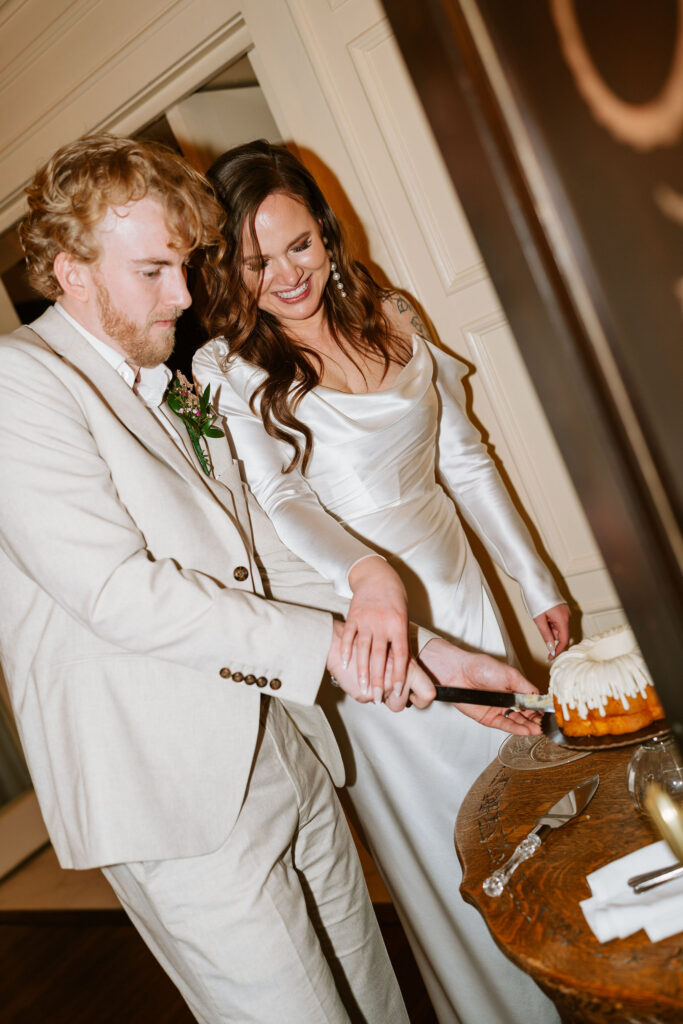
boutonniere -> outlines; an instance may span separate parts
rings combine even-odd
[[[192,445],[204,472],[209,477],[212,473],[212,466],[209,452],[202,447],[201,438],[206,437],[216,438],[224,436],[224,432],[213,425],[217,417],[213,412],[210,403],[210,385],[207,386],[201,396],[196,395],[192,383],[179,371],[170,384],[167,399],[170,409],[183,420],[189,435]]]

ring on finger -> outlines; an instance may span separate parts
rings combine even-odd
[[[508,708],[504,713],[504,718],[509,718],[511,714],[512,714],[514,709],[512,708]]]

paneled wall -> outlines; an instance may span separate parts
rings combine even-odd
[[[340,136],[351,159],[372,220],[366,221],[373,254],[383,250],[387,255],[377,258],[394,282],[404,286],[420,302],[444,345],[471,363],[472,410],[529,518],[541,544],[564,579],[567,591],[583,611],[583,629],[589,634],[621,623],[625,619],[556,445],[424,116],[380,5],[362,0],[287,0]],[[544,654],[535,630],[523,610],[516,585],[503,578],[501,582],[531,652],[541,660]],[[379,235],[382,245],[375,250],[372,242]]]

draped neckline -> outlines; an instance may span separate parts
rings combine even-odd
[[[412,350],[410,358],[400,369],[392,385],[387,388],[381,388],[364,392],[346,391],[321,384],[316,385],[313,391],[322,391],[327,394],[336,395],[343,397],[356,398],[374,397],[385,394],[389,394],[401,385],[403,377],[409,369],[415,369],[419,349],[424,347],[424,339],[415,331],[411,336]]]
[[[411,410],[420,404],[433,381],[434,367],[427,343],[418,333],[412,334],[413,352],[411,357],[401,369],[390,388],[366,392],[347,392],[325,387],[319,384],[302,397],[297,415],[312,429],[317,438],[331,444],[347,443],[351,436],[387,427],[408,416]]]
[[[298,407],[297,416],[313,430],[319,440],[332,444],[349,442],[349,433],[362,433],[389,426],[408,415],[413,408],[420,404],[432,385],[434,374],[434,366],[428,343],[418,332],[411,334],[412,354],[389,389],[366,392],[344,392],[318,384],[304,394]],[[265,371],[237,356],[228,366],[227,377],[231,385],[244,401],[248,402],[264,376]],[[227,344],[216,339],[211,343],[216,364],[220,365],[220,352]]]

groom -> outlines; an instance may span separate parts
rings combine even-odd
[[[200,437],[194,446],[185,425],[190,418],[195,436],[210,423],[187,394],[176,403],[188,411],[177,417],[164,400],[171,374],[163,364],[173,349],[175,320],[191,301],[185,281],[189,261],[215,268],[221,256],[220,210],[202,177],[165,149],[99,134],[60,149],[28,187],[29,213],[20,230],[32,283],[55,304],[38,320],[0,341],[0,650],[29,767],[53,845],[64,868],[101,866],[131,918],[200,1021],[333,1022],[407,1020],[332,783],[343,783],[340,754],[315,697],[327,668],[356,699],[367,699],[340,653],[341,622],[320,606],[342,614],[344,606],[323,580],[282,546],[267,519],[244,489],[224,438]],[[532,690],[515,671],[484,656],[468,655],[425,632],[417,637],[424,663],[445,683]],[[412,702],[425,706],[434,696],[432,683],[416,670]],[[290,603],[266,597],[259,570]]]

